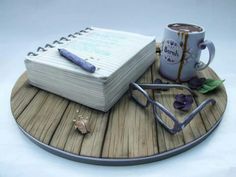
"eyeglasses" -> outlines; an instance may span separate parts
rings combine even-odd
[[[210,98],[205,100],[196,108],[188,115],[184,118],[183,122],[179,122],[173,113],[172,113],[164,106],[160,103],[152,99],[144,89],[159,89],[159,90],[175,88],[184,89],[188,90],[191,94],[192,96],[196,96],[196,95],[191,89],[186,86],[178,84],[139,84],[132,82],[129,86],[129,90],[131,98],[140,106],[144,108],[146,108],[151,104],[153,107],[153,111],[155,119],[169,132],[173,134],[174,134],[180,131],[193,120],[194,117],[205,107],[210,103],[213,105],[217,102],[215,100]],[[164,119],[160,117],[160,112],[162,112],[166,115]]]

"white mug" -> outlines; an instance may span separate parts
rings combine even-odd
[[[162,42],[161,48],[160,65],[159,71],[162,76],[168,79],[180,82],[188,81],[190,79],[195,76],[197,71],[205,69],[212,61],[214,57],[215,53],[215,48],[213,43],[208,40],[204,40],[205,34],[205,30],[201,27],[196,25],[179,23],[173,23],[175,24],[170,24],[166,26],[164,33],[164,38]],[[209,52],[209,59],[206,65],[200,60],[201,50],[205,49],[206,47]]]

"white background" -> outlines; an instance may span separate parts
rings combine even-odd
[[[43,1],[23,0],[19,1],[7,0],[0,0],[0,177],[16,176],[20,177],[41,176],[55,176],[59,177],[66,176],[70,177],[79,176],[158,176],[167,177],[171,176],[192,177],[201,177],[210,176],[219,177],[228,176],[226,177],[236,176],[236,144],[235,140],[236,132],[236,109],[235,105],[236,95],[236,19],[236,1],[232,0],[180,0],[176,1],[172,0],[165,1],[151,0],[121,0],[117,1],[107,0],[100,0],[94,1],[90,0],[76,1],[51,0]],[[167,24],[173,22],[184,22],[202,25],[206,30],[206,38],[211,40],[215,43],[216,49],[216,54],[215,59],[211,66],[218,74],[222,79],[226,79],[225,84],[228,96],[228,105],[222,121],[220,125],[212,135],[199,145],[188,151],[174,157],[164,160],[144,165],[120,167],[111,167],[90,165],[72,161],[56,156],[45,151],[34,144],[23,135],[18,128],[11,113],[10,106],[10,94],[15,82],[25,69],[23,60],[26,54],[30,51],[35,51],[38,46],[43,46],[47,43],[73,32],[78,31],[88,26],[94,26],[142,33],[156,36],[157,41],[161,41],[164,27]],[[202,56],[207,56],[207,52],[204,52]]]

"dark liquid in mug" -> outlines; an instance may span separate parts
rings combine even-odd
[[[176,23],[174,24],[172,24],[168,25],[169,28],[176,31],[181,32],[185,32],[189,33],[194,32],[200,32],[204,30],[200,27],[195,25],[188,24]]]

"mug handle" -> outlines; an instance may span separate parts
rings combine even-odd
[[[212,61],[215,55],[215,48],[214,44],[210,41],[208,40],[204,40],[206,41],[201,42],[198,47],[202,50],[204,50],[207,46],[207,48],[209,52],[209,59],[207,63],[208,64],[205,64],[201,61],[198,62],[195,66],[196,70],[202,70],[206,68]]]

